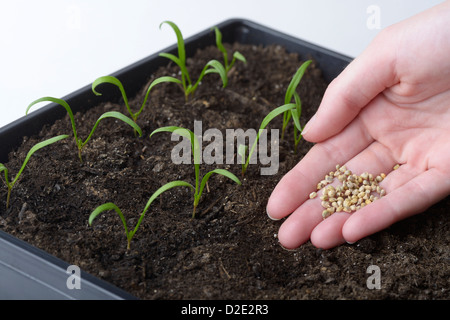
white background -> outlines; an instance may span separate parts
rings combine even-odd
[[[0,128],[24,115],[26,108],[31,101],[44,96],[62,97],[92,82],[95,78],[112,73],[132,63],[175,43],[176,37],[170,27],[159,29],[159,24],[165,20],[171,20],[177,24],[186,38],[231,18],[242,18],[254,21],[277,30],[352,57],[359,55],[378,32],[387,26],[409,17],[441,2],[432,0],[275,0],[170,0],[10,0],[0,0]],[[373,13],[366,10],[374,4],[379,10],[379,28],[369,28],[367,23]]]

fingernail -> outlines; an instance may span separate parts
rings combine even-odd
[[[351,245],[357,242],[352,242],[346,241],[347,243]]]
[[[271,220],[276,221],[281,220],[279,219],[273,218],[269,213],[269,211],[268,211],[266,206],[266,211],[267,215]]]
[[[307,133],[310,129],[311,128],[314,121],[316,117],[316,115],[314,115],[308,122],[305,126],[302,131],[302,135],[308,134]]]

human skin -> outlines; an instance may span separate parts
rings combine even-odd
[[[399,221],[421,212],[450,194],[450,1],[446,1],[413,17],[382,30],[361,55],[354,60],[329,86],[316,113],[303,130],[303,138],[315,144],[300,162],[280,180],[268,200],[267,211],[269,217],[275,220],[287,217],[279,229],[278,240],[284,248],[293,249],[310,240],[314,246],[324,249],[329,249],[347,242],[352,243],[386,228]],[[326,219],[322,219],[322,209],[319,198],[309,199],[309,195],[326,174],[335,170],[336,164],[344,165],[354,173],[368,172],[373,174],[386,173],[386,177],[380,184],[386,191],[386,196],[353,213],[337,212]],[[400,169],[393,170],[395,164],[400,164]]]

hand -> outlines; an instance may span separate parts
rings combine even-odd
[[[450,194],[450,0],[417,15],[383,30],[360,56],[351,63],[328,87],[317,112],[304,129],[303,135],[306,140],[316,143],[300,162],[284,176],[274,190],[267,204],[268,215],[273,219],[279,219],[289,216],[280,227],[278,237],[281,245],[289,249],[296,248],[310,239],[316,247],[328,249],[346,242],[353,243],[360,239],[384,229],[396,222],[423,211]],[[386,196],[353,213],[337,212],[326,219],[322,218],[320,199],[309,199],[309,195],[328,172],[335,170],[336,164],[344,165],[354,173],[368,172],[377,175],[382,172],[388,175],[380,184],[386,191]],[[398,163],[401,167],[394,171],[393,167]]]

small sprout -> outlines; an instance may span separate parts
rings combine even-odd
[[[247,160],[245,162],[242,166],[242,176],[244,176],[249,164],[249,162],[258,142],[260,136],[262,132],[273,119],[277,116],[283,113],[298,107],[294,104],[286,104],[281,106],[280,106],[273,110],[268,114],[266,116],[261,123],[258,133],[254,142],[247,156]],[[245,157],[246,151],[240,144],[238,147],[238,154]]]
[[[170,53],[160,53],[160,56],[167,58],[174,62],[180,68],[181,72],[181,82],[183,90],[185,95],[186,102],[191,94],[193,96],[198,87],[202,80],[205,75],[211,73],[218,73],[222,79],[223,87],[226,87],[228,83],[227,73],[224,66],[220,62],[216,60],[210,60],[205,66],[201,72],[197,81],[193,84],[188,71],[186,64],[186,56],[184,40],[180,30],[176,24],[170,21],[164,21],[160,24],[160,28],[165,23],[172,27],[176,35],[177,39],[178,53],[178,57]]]
[[[115,204],[110,202],[102,205],[98,207],[90,214],[89,219],[89,225],[91,226],[94,219],[101,213],[105,211],[114,210],[116,211],[122,221],[127,239],[127,250],[129,250],[131,241],[138,229],[148,209],[152,203],[159,195],[168,190],[175,187],[188,187],[193,188],[190,184],[183,181],[173,181],[164,185],[154,192],[148,201],[134,229],[129,231],[126,220],[121,210]]]
[[[135,129],[135,132],[139,132],[139,136],[142,136],[142,131],[140,127],[134,122],[129,118],[122,114],[114,111],[106,112],[100,116],[91,131],[89,135],[84,142],[78,137],[73,113],[70,107],[67,102],[61,99],[50,97],[43,97],[32,102],[28,107],[26,111],[26,115],[32,106],[40,102],[46,101],[55,103],[60,105],[65,108],[69,115],[72,126],[75,141],[78,148],[78,157],[82,163],[82,149],[91,138],[94,132],[98,126],[101,120],[107,118],[115,118],[120,120],[126,123]]]
[[[240,144],[238,147],[238,148],[237,152],[241,159],[241,164],[242,168],[241,172],[242,176],[244,176],[246,169],[246,162],[247,157],[248,147],[247,145]]]
[[[224,65],[227,76],[229,72],[234,65],[237,59],[238,60],[239,60],[245,63],[246,63],[246,59],[245,58],[240,52],[236,51],[233,53],[233,57],[231,62],[229,62],[228,58],[228,54],[222,42],[222,35],[220,31],[217,27],[214,27],[215,34],[216,38],[216,45],[218,49],[222,52],[224,60]]]
[[[282,132],[281,139],[283,139],[286,128],[292,116],[294,124],[294,135],[295,151],[297,151],[298,144],[302,138],[301,134],[302,130],[300,123],[301,109],[301,101],[299,96],[296,91],[297,87],[301,80],[308,66],[311,64],[312,60],[308,60],[303,63],[298,69],[294,75],[286,91],[284,104],[290,104],[293,96],[294,97],[296,108],[291,110],[284,113],[283,118]]]
[[[189,139],[191,143],[192,151],[194,160],[195,180],[195,188],[191,185],[194,190],[194,198],[193,211],[192,218],[195,218],[196,210],[204,189],[210,177],[213,173],[222,175],[232,180],[238,184],[241,185],[240,181],[235,175],[228,171],[224,169],[215,169],[210,171],[204,175],[200,182],[200,152],[201,152],[198,140],[194,133],[187,129],[179,127],[173,126],[167,127],[162,127],[155,130],[149,135],[151,139],[152,135],[158,132],[171,132],[179,135]]]
[[[123,85],[120,80],[115,77],[111,76],[103,76],[96,79],[92,84],[92,90],[98,97],[102,94],[95,90],[97,86],[104,83],[109,83],[114,85],[118,87],[122,95],[122,97],[129,113],[134,122],[136,122],[138,117],[142,112],[145,106],[151,90],[155,85],[165,82],[182,83],[179,79],[167,76],[158,78],[153,81],[149,86],[142,104],[140,108],[137,112],[133,112],[130,107],[126,93]]]
[[[4,183],[5,183],[8,189],[6,205],[6,209],[9,207],[10,197],[11,191],[15,184],[17,182],[30,158],[35,152],[44,147],[66,138],[69,136],[67,135],[60,135],[36,144],[30,149],[23,163],[21,168],[18,173],[12,181],[9,181],[8,176],[8,169],[0,162],[0,172],[4,172],[5,179]]]

